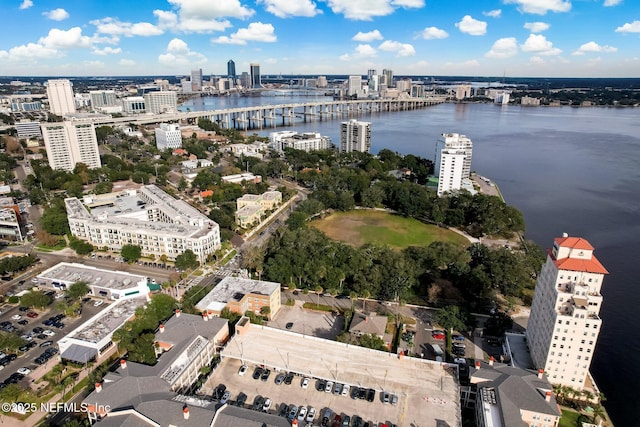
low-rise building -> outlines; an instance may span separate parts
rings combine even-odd
[[[321,136],[320,133],[310,132],[301,133],[289,131],[283,131],[281,132],[274,132],[270,134],[270,142],[269,147],[279,152],[283,152],[285,148],[289,148],[306,151],[323,150],[331,149],[335,148],[329,136]]]
[[[354,312],[349,329],[350,333],[358,337],[366,334],[377,336],[382,339],[384,336],[388,318],[385,316],[380,316],[376,314],[367,314],[360,312]]]
[[[276,316],[281,307],[281,300],[280,283],[257,280],[226,276],[194,307],[198,310],[204,313],[209,313],[215,316],[219,316],[223,309],[227,308],[233,312],[243,314],[249,310],[258,313],[264,312],[263,307],[268,307],[268,315],[271,319]]]
[[[17,205],[6,207],[0,207],[0,238],[16,241],[21,241],[24,237],[21,226],[21,217]]]
[[[221,181],[228,183],[242,184],[242,182],[250,183],[254,183],[256,184],[262,182],[262,177],[259,175],[254,175],[250,172],[245,173],[223,176]]]
[[[282,202],[282,193],[278,191],[268,191],[260,195],[246,194],[237,200],[236,223],[241,227],[246,228],[258,223],[266,212],[275,208]]]

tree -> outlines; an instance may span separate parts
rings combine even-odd
[[[141,247],[136,245],[127,244],[122,246],[121,252],[121,256],[126,260],[130,262],[136,262],[141,256]]]
[[[323,287],[318,285],[318,286],[315,287],[315,292],[317,295],[317,306],[319,306],[319,298],[320,296],[323,292]]]
[[[51,298],[40,291],[29,291],[20,298],[20,304],[27,307],[33,307],[43,309],[47,307],[51,303]]]
[[[90,290],[87,282],[80,281],[72,284],[66,289],[65,293],[68,298],[72,300],[75,300],[85,296]]]
[[[269,317],[271,310],[269,306],[262,306],[260,310],[260,314],[264,316]]]
[[[436,316],[437,323],[445,329],[449,335],[452,330],[462,331],[466,329],[466,322],[467,320],[466,313],[462,312],[458,306],[448,305],[439,310]]]
[[[75,250],[78,255],[86,255],[92,252],[94,249],[93,245],[89,243],[79,239],[75,237],[71,237],[69,245],[71,249]]]
[[[0,331],[0,349],[7,353],[11,353],[16,351],[25,344],[25,341],[19,336],[13,333],[11,333]]]
[[[382,351],[387,351],[387,347],[385,345],[383,340],[379,336],[371,334],[365,334],[359,337],[359,345],[363,347],[369,348]]]
[[[175,264],[175,268],[182,270],[195,269],[199,267],[200,263],[197,258],[196,254],[192,250],[188,249],[176,257]]]

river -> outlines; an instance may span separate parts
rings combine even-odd
[[[433,159],[435,155],[435,141],[442,132],[454,132],[467,135],[474,143],[472,169],[496,182],[507,202],[523,212],[527,224],[526,237],[547,248],[563,233],[586,238],[595,248],[595,254],[609,272],[602,287],[603,303],[600,315],[604,320],[591,368],[597,383],[607,398],[605,406],[616,426],[638,425],[640,377],[640,333],[636,332],[634,311],[640,307],[640,288],[636,289],[640,276],[640,109],[499,106],[487,104],[442,104],[419,110],[375,114],[358,118],[372,123],[372,154],[386,147],[403,154],[411,153]],[[251,105],[302,102],[304,98],[227,98],[198,98],[184,105],[194,110],[226,108]],[[319,132],[339,142],[340,120],[299,124],[290,130]],[[261,135],[268,135],[269,131],[255,131]]]

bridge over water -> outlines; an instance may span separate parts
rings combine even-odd
[[[317,121],[352,118],[378,113],[413,110],[439,104],[445,102],[446,96],[424,98],[349,100],[340,100],[297,103],[288,103],[273,105],[266,105],[219,110],[197,111],[156,114],[146,114],[117,118],[100,118],[92,121],[96,124],[110,125],[131,123],[139,125],[164,122],[195,121],[201,118],[210,120],[225,129],[235,129],[242,130],[275,128],[279,126],[292,126],[298,122],[307,123]]]

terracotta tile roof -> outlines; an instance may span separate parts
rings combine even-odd
[[[591,259],[567,258],[559,259],[553,261],[558,269],[573,271],[595,273],[604,274],[608,274],[608,272],[603,265],[599,262],[595,256],[592,256]]]
[[[560,238],[555,238],[555,242],[562,247],[566,247],[575,249],[588,250],[594,250],[594,249],[587,240],[579,237],[562,237]]]

